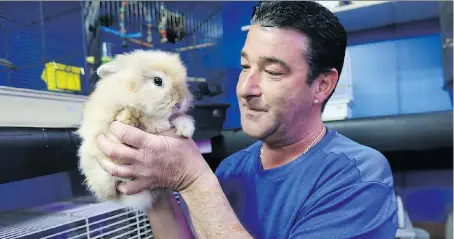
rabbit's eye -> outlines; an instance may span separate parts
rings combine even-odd
[[[162,86],[162,79],[159,77],[154,77],[154,84],[157,86]]]

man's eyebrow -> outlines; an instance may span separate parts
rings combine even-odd
[[[286,71],[290,72],[291,70],[290,66],[284,61],[278,58],[271,56],[263,56],[262,58],[261,56],[261,61],[263,61],[267,63],[275,63],[279,64],[286,69]]]

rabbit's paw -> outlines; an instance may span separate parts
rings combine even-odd
[[[188,115],[181,115],[172,120],[172,124],[175,126],[177,135],[179,135],[185,137],[192,137],[193,134],[195,130],[195,126],[194,121],[192,117]]]
[[[140,118],[140,128],[141,128],[145,131],[152,134],[156,134],[170,129],[171,127],[171,125],[169,121],[167,120],[156,120],[150,117],[144,116]]]
[[[137,126],[139,122],[140,114],[141,113],[131,107],[128,106],[126,107],[119,111],[120,112],[116,115],[115,120],[119,121],[125,124],[133,126]]]

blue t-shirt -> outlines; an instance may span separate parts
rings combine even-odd
[[[327,133],[323,139],[305,154],[285,165],[268,170],[263,170],[259,156],[260,149],[262,142],[257,142],[245,149],[238,152],[223,160],[217,169],[216,174],[223,190],[231,205],[242,224],[254,238],[309,238],[324,239],[333,238],[337,239],[348,238],[378,238],[383,239],[394,238],[397,230],[397,207],[392,174],[388,161],[381,153],[373,149],[357,143],[351,140],[334,130],[328,129]]]

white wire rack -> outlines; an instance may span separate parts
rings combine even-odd
[[[78,201],[73,201],[56,203],[45,206],[0,214],[0,238],[4,239],[21,238],[36,238],[49,239],[54,238],[77,239],[102,239],[100,238],[119,239],[125,238],[132,239],[146,239],[153,238],[151,226],[145,214],[139,212],[127,210],[119,204],[111,202],[104,202],[98,203],[90,201]]]

